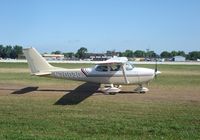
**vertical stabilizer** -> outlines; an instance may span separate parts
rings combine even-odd
[[[26,48],[28,49],[23,49],[23,52],[26,58],[30,69],[32,74],[34,74],[38,73],[52,70],[54,67],[47,62],[40,54],[35,48]]]

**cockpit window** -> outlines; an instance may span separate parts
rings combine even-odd
[[[126,63],[126,66],[125,67],[127,71],[132,70],[133,69],[133,65],[129,64],[131,63]]]
[[[95,70],[98,71],[103,72],[107,72],[108,71],[108,67],[106,66],[97,66]]]
[[[116,71],[121,71],[121,67],[123,66],[119,65],[108,65],[110,66],[104,65],[97,65],[95,69],[97,71],[101,72]],[[126,63],[125,65],[125,69],[128,71],[133,70],[134,66],[130,63]]]
[[[110,67],[110,71],[119,71],[121,66],[119,65],[111,65]]]

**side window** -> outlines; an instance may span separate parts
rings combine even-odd
[[[107,72],[108,71],[108,67],[106,66],[97,66],[95,70],[98,71],[103,72]]]
[[[119,71],[121,66],[119,65],[114,65],[110,66],[110,71]]]

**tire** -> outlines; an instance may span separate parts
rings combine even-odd
[[[110,92],[109,95],[115,95],[117,93],[113,92]]]

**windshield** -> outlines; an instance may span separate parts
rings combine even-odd
[[[110,67],[110,71],[119,71],[121,66],[119,65],[111,65]]]
[[[132,70],[134,68],[134,64],[133,66],[130,62],[127,62],[125,67],[127,71]]]

